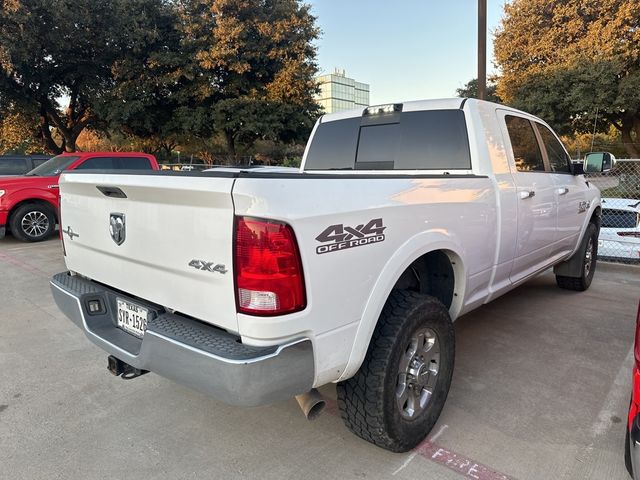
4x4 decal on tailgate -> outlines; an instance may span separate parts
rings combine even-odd
[[[383,233],[386,228],[383,224],[382,218],[378,218],[369,221],[366,225],[362,224],[355,227],[346,226],[342,224],[332,225],[325,229],[321,234],[316,237],[317,242],[324,243],[316,248],[316,253],[321,254],[333,252],[350,248],[367,245],[384,241],[386,236]]]

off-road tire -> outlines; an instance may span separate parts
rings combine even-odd
[[[38,242],[49,238],[55,230],[56,222],[56,216],[52,208],[42,204],[35,203],[23,204],[12,213],[9,222],[10,229],[13,236],[21,241],[30,242]],[[42,231],[39,227],[37,234],[25,228],[25,224],[24,219],[31,215],[34,218],[38,218],[42,219]]]
[[[445,306],[435,298],[410,291],[394,290],[385,304],[374,332],[364,361],[358,372],[351,378],[338,384],[337,389],[338,404],[342,418],[346,426],[359,437],[385,449],[396,452],[405,452],[419,444],[434,426],[442,410],[450,387],[455,357],[455,336],[452,322]],[[409,341],[416,332],[425,327],[436,333],[439,341],[440,356],[439,367],[432,395],[425,407],[414,419],[408,420],[402,416],[396,401],[396,392],[400,362]]]
[[[598,229],[595,224],[590,223],[586,229],[581,248],[577,251],[582,253],[582,260],[581,275],[578,277],[572,277],[556,275],[556,282],[558,286],[563,289],[578,291],[583,291],[587,290],[592,282],[597,263],[598,235]],[[586,265],[587,261],[587,256],[589,256],[590,266],[587,273]],[[589,248],[592,251],[589,253]]]

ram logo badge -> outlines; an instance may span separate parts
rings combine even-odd
[[[228,270],[226,268],[224,264],[215,264],[215,262],[209,262],[201,260],[194,259],[190,261],[188,265],[199,270],[211,272],[216,273],[226,274]]]
[[[111,213],[110,216],[109,231],[112,239],[118,246],[124,243],[126,236],[126,232],[125,215],[122,213]]]
[[[352,227],[341,224],[332,225],[325,229],[321,234],[316,237],[316,241],[324,243],[316,248],[316,254],[322,254],[381,242],[385,240],[385,236],[383,233],[386,228],[383,224],[382,218],[378,218],[369,221],[367,224],[363,224]]]

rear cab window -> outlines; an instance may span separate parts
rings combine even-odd
[[[640,214],[630,211],[604,208],[602,211],[602,228],[611,228],[634,229],[640,227]]]
[[[20,175],[25,173],[28,169],[27,159],[22,158],[0,157],[0,175]]]
[[[322,170],[471,170],[471,161],[469,143],[464,112],[458,109],[453,110],[397,111],[370,114],[359,117],[320,122],[308,149],[305,166],[305,170],[315,171]]]

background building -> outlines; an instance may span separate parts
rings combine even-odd
[[[323,107],[325,112],[329,113],[361,107],[369,106],[369,94],[370,88],[368,84],[362,83],[350,78],[346,77],[345,70],[336,69],[332,74],[323,75],[316,77],[321,92],[316,97],[319,104]]]

